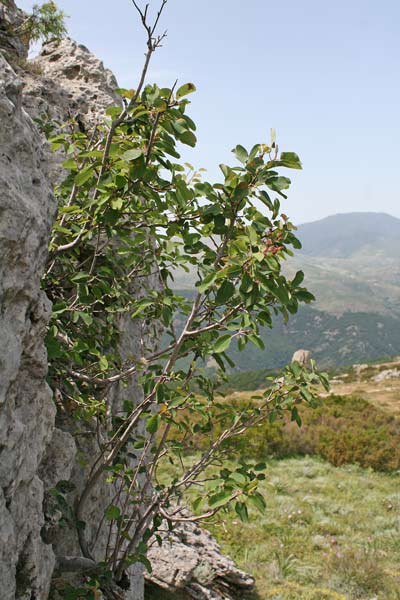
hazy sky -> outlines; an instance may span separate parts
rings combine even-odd
[[[207,168],[207,177],[213,180],[219,177],[218,163],[232,161],[230,149],[238,143],[248,147],[258,142],[268,143],[270,127],[275,127],[280,150],[297,151],[303,162],[305,170],[292,176],[293,185],[283,209],[297,222],[313,220],[333,213],[353,211],[386,211],[400,218],[400,76],[400,0],[324,0],[287,0],[283,2],[255,0],[169,0],[161,24],[169,33],[164,45],[154,58],[148,81],[170,86],[177,77],[180,82],[193,81],[199,91],[191,97],[192,103],[190,113],[198,125],[198,146],[184,157],[197,166]],[[122,87],[136,87],[143,57],[145,38],[131,0],[58,0],[57,4],[70,16],[67,22],[70,35],[96,53],[115,73]],[[29,9],[34,2],[27,0],[16,0],[20,8]],[[150,0],[153,12],[159,4],[156,0]]]

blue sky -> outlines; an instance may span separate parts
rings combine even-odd
[[[193,151],[188,151],[185,158],[198,167],[208,168],[205,176],[212,180],[219,178],[218,163],[232,161],[230,150],[238,143],[248,147],[257,142],[268,143],[270,127],[275,127],[280,150],[297,152],[303,161],[304,171],[294,174],[292,188],[283,209],[297,223],[313,220],[339,212],[362,211],[384,211],[400,217],[400,185],[398,181],[400,154],[400,2],[396,0],[338,0],[334,2],[315,0],[272,2],[259,0],[169,0],[160,27],[168,30],[168,36],[152,63],[148,81],[170,86],[177,79],[182,83],[193,80],[199,90],[192,97],[191,114],[198,126],[198,147]],[[145,48],[145,38],[131,0],[58,0],[57,4],[70,16],[67,22],[70,35],[96,53],[116,75],[122,87],[136,87]],[[16,0],[20,8],[29,9],[34,2],[27,0]],[[150,7],[154,11],[160,3],[150,0]]]

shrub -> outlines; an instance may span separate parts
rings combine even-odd
[[[229,452],[237,456],[260,460],[270,456],[281,458],[299,455],[318,455],[336,466],[351,463],[356,463],[365,468],[390,472],[400,468],[400,423],[398,419],[357,396],[344,397],[333,395],[322,402],[317,408],[304,407],[298,408],[302,424],[301,428],[287,416],[272,423],[266,422],[237,438],[231,440],[225,445]],[[225,398],[225,402],[231,406],[235,404],[237,409],[243,409],[246,403],[242,398],[236,399],[230,396]],[[205,443],[204,436],[191,440],[191,449],[203,448]],[[213,436],[223,428],[223,423],[214,424]]]
[[[41,6],[34,4],[32,13],[22,24],[16,32],[27,44],[40,40],[47,42],[54,39],[58,40],[66,36],[67,32],[65,24],[65,16],[64,12],[58,9],[54,1],[44,2]]]

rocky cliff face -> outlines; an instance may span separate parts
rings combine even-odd
[[[71,481],[79,493],[82,487],[86,468],[76,461],[77,452],[89,457],[97,454],[90,432],[78,432],[66,415],[58,414],[51,392],[46,383],[47,362],[44,339],[50,312],[49,302],[39,286],[45,266],[50,232],[57,208],[50,184],[60,177],[60,165],[63,158],[50,151],[33,120],[43,116],[62,123],[74,116],[89,125],[94,123],[109,105],[120,102],[114,91],[117,85],[113,75],[84,47],[68,39],[47,44],[42,53],[33,63],[26,63],[27,48],[11,32],[25,17],[11,1],[2,6],[0,28],[0,187],[0,340],[0,580],[2,584],[2,598],[40,600],[47,598],[54,569],[68,556],[79,556],[80,550],[76,536],[58,526],[61,514],[56,508],[49,492],[59,481]],[[93,537],[112,490],[104,486],[93,493],[86,518]],[[143,596],[143,577],[133,569],[128,600],[140,600]],[[125,343],[134,346],[134,331]],[[100,538],[98,545],[100,553],[104,544]],[[141,394],[133,381],[135,395]]]
[[[78,429],[65,412],[56,409],[56,402],[46,382],[47,362],[44,339],[50,312],[49,302],[39,286],[45,268],[50,232],[57,208],[51,189],[53,182],[61,178],[61,157],[51,152],[33,120],[45,115],[61,123],[72,117],[78,119],[84,127],[95,124],[107,106],[120,102],[114,90],[117,86],[115,78],[89,50],[69,39],[45,45],[40,56],[31,63],[26,63],[27,47],[10,32],[24,17],[12,0],[7,0],[0,8],[0,349],[0,576],[2,600],[45,600],[48,596],[53,575],[68,567],[70,558],[81,555],[75,532],[60,527],[60,512],[54,504],[50,490],[61,481],[72,482],[77,493],[81,492],[91,457],[98,455],[97,438],[94,431]],[[232,590],[251,588],[252,580],[236,569],[232,562],[221,556],[213,539],[203,532],[203,544],[195,543],[200,528],[193,529],[184,529],[151,556],[154,570],[153,582],[166,590],[185,590],[191,597],[220,599],[234,596]],[[98,535],[98,524],[111,497],[112,487],[104,484],[93,491],[85,516],[89,542]],[[132,321],[124,327],[121,352],[127,355],[139,354],[138,341],[143,334]],[[131,568],[130,588],[122,597],[126,600],[143,600],[143,577],[141,568]],[[138,400],[141,396],[140,388],[133,378],[128,384],[130,396]],[[173,557],[179,555],[179,576],[171,578]],[[96,543],[99,561],[106,541],[100,537]],[[114,404],[118,408],[119,392],[118,387],[114,391]]]
[[[41,138],[32,121],[22,107],[22,82],[2,56],[0,56],[0,250],[0,340],[0,528],[1,532],[0,557],[0,578],[3,598],[42,598],[47,596],[54,559],[51,547],[43,543],[39,533],[44,521],[42,506],[44,486],[37,473],[54,428],[55,410],[51,392],[45,381],[47,362],[43,340],[49,315],[49,303],[39,287],[47,255],[47,245],[56,207],[48,181],[45,155]]]

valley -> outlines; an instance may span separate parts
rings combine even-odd
[[[305,273],[304,285],[314,294],[316,301],[308,305],[301,305],[297,314],[291,316],[287,325],[279,316],[274,318],[272,329],[264,328],[260,332],[265,345],[265,350],[249,345],[240,353],[232,343],[229,355],[235,363],[234,372],[252,370],[280,368],[289,362],[295,350],[299,348],[309,349],[321,368],[345,367],[358,362],[368,362],[394,356],[400,352],[400,233],[400,219],[381,213],[349,213],[336,215],[314,222],[300,225],[296,234],[304,246],[284,264],[284,273],[292,278],[299,269]],[[175,290],[189,297],[194,294],[195,272],[177,272],[175,279]]]

